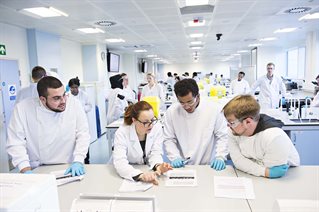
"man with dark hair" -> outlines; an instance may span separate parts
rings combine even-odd
[[[19,91],[17,95],[16,104],[26,98],[33,97],[31,98],[35,98],[38,97],[38,93],[36,88],[37,84],[37,83],[42,77],[46,76],[46,71],[43,67],[39,66],[35,66],[32,70],[32,80],[31,84],[27,87],[23,88]]]
[[[213,169],[220,170],[225,169],[225,161],[228,153],[227,142],[227,125],[224,117],[218,104],[208,99],[200,99],[199,90],[198,86],[195,80],[191,79],[183,79],[175,84],[175,93],[178,100],[178,103],[173,104],[166,112],[164,119],[164,146],[168,157],[173,167],[176,168],[183,167],[187,161],[191,165],[210,164]]]
[[[241,94],[245,94],[249,93],[250,89],[249,83],[245,80],[243,79],[245,75],[245,73],[241,71],[238,74],[238,75],[237,79],[232,80],[230,86],[231,94],[237,95]]]
[[[288,136],[281,128],[284,124],[279,120],[277,120],[264,114],[260,114],[260,106],[252,95],[239,95],[234,98],[224,106],[223,111],[228,123],[229,131],[229,139],[228,141],[231,158],[236,168],[244,172],[257,176],[263,176],[269,178],[278,178],[284,176],[290,166],[300,166],[300,161],[299,154]]]
[[[63,85],[57,78],[48,76],[43,78],[38,82],[37,89],[39,94],[39,98],[29,98],[22,101],[15,106],[10,121],[8,128],[7,151],[11,157],[13,165],[18,168],[21,173],[32,173],[32,169],[44,164],[73,163],[66,171],[65,174],[72,173],[72,176],[85,174],[84,169],[83,162],[88,149],[90,138],[88,124],[84,110],[79,101],[74,98],[67,99]]]

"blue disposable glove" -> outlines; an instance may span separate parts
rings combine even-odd
[[[32,170],[28,170],[23,173],[25,174],[33,174]]]
[[[67,173],[71,173],[73,177],[75,176],[79,176],[85,174],[85,172],[83,164],[79,162],[73,162],[69,168],[65,171],[64,175],[69,174]]]
[[[269,168],[269,178],[277,178],[281,177],[285,175],[289,167],[289,165],[285,164],[284,165],[276,166]]]
[[[180,158],[178,158],[174,160],[171,162],[171,164],[173,168],[180,168],[185,166],[184,161]]]
[[[214,159],[211,163],[211,168],[212,168],[218,171],[222,170],[226,168],[226,165],[223,159]]]

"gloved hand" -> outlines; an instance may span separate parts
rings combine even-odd
[[[178,158],[174,160],[171,162],[171,164],[173,168],[180,168],[185,166],[184,161],[180,158]]]
[[[83,164],[79,162],[73,162],[69,168],[65,171],[64,175],[69,174],[67,173],[71,173],[73,177],[75,176],[79,176],[85,174],[85,172]]]
[[[211,168],[212,168],[218,171],[225,169],[226,167],[225,161],[222,159],[214,159],[211,163]]]
[[[33,174],[32,170],[28,170],[24,172],[22,173],[24,174]]]
[[[285,175],[289,167],[289,165],[285,164],[284,165],[276,166],[269,168],[269,178],[279,178]]]

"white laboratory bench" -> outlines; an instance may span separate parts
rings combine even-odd
[[[239,177],[247,177],[252,179],[255,193],[256,199],[252,200],[248,200],[250,206],[253,212],[269,212],[273,211],[273,207],[277,199],[281,199],[302,200],[312,200],[319,201],[319,166],[302,166],[298,167],[290,168],[285,176],[281,178],[275,179],[269,179],[261,177],[256,177],[242,172],[238,170],[236,170]],[[319,211],[319,205],[317,205],[318,209],[314,211]],[[302,210],[305,212],[308,210]]]
[[[235,177],[236,175],[235,171],[232,166],[227,166],[226,170],[220,171],[216,171],[208,166],[186,166],[187,169],[196,169],[198,181],[197,179],[198,186],[194,187],[165,187],[164,176],[160,177],[158,186],[154,186],[150,189],[144,192],[136,192],[130,193],[130,195],[137,196],[154,196],[155,198],[157,208],[156,212],[176,212],[185,211],[189,212],[226,211],[250,212],[249,206],[246,200],[240,199],[236,199],[218,198],[214,197],[214,176],[230,176]],[[75,182],[58,187],[58,190],[60,206],[61,211],[70,211],[70,209],[73,199],[78,198],[80,193],[87,194],[101,194],[122,195],[118,191],[122,182],[122,178],[119,177],[112,165],[85,165],[86,173],[84,179],[79,182]],[[34,173],[48,173],[52,171],[67,169],[68,165],[55,165],[51,166],[42,166],[36,169]],[[147,170],[147,166],[139,166],[139,168]],[[122,193],[123,195],[127,195],[127,193]]]

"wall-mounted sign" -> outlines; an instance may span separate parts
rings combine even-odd
[[[8,89],[9,99],[11,100],[15,100],[16,98],[16,93],[17,93],[16,89],[16,85],[12,84],[10,85],[8,85]]]
[[[5,45],[1,44],[0,45],[0,55],[6,55],[6,50]]]

